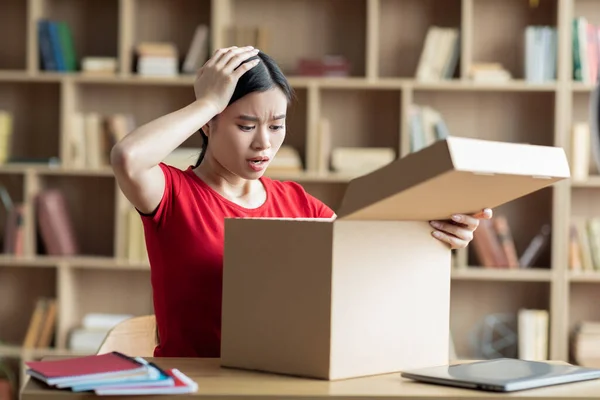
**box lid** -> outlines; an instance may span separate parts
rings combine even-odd
[[[423,220],[446,219],[455,213],[471,214],[486,208],[493,208],[543,188],[570,177],[569,164],[564,150],[559,147],[505,142],[457,137],[450,137],[438,141],[428,147],[399,159],[373,172],[350,181],[340,207],[337,211],[337,219],[354,220]]]

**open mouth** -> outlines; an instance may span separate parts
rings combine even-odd
[[[267,157],[256,157],[258,158],[254,158],[247,160],[251,163],[256,165],[260,165],[267,162],[270,159]]]

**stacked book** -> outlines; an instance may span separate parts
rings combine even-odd
[[[130,357],[119,352],[113,352],[104,354],[51,360],[33,361],[26,362],[26,374],[58,390],[69,390],[75,392],[93,392],[97,395],[129,395],[152,394],[175,394],[192,393],[197,391],[197,384],[178,369],[162,369],[155,364],[139,357]]]

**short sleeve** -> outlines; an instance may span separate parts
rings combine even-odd
[[[155,210],[151,213],[143,213],[138,210],[138,212],[144,221],[153,223],[156,225],[160,225],[169,215],[174,205],[180,190],[182,178],[181,177],[182,171],[174,167],[161,162],[159,165],[164,175],[164,191],[160,202]]]
[[[309,192],[305,192],[311,210],[313,215],[311,216],[314,218],[332,218],[335,214],[333,210],[328,206],[320,200],[313,196]]]
[[[303,215],[304,217],[311,218],[332,218],[335,214],[333,210],[323,202],[306,191],[302,185],[294,181],[284,181],[283,186],[288,195],[293,193],[294,197],[307,215]]]

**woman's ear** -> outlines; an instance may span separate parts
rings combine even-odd
[[[210,136],[211,130],[211,129],[215,127],[215,118],[214,118],[209,121],[201,128],[204,133],[207,137]]]
[[[210,122],[204,125],[203,125],[201,129],[204,134],[208,137],[210,134],[210,127],[211,123]]]

